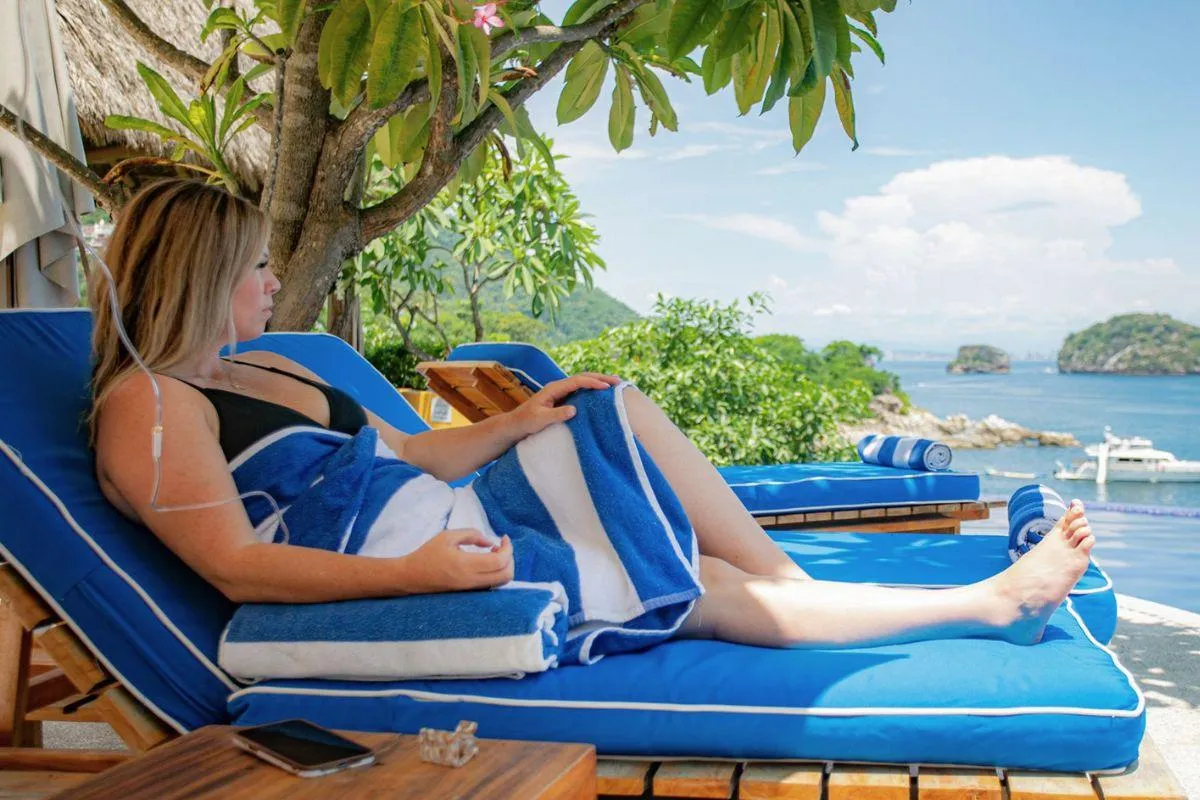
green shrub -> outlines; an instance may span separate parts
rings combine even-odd
[[[776,463],[849,458],[853,448],[837,433],[837,423],[867,417],[870,392],[860,381],[848,380],[837,386],[824,386],[805,375],[800,367],[782,360],[747,334],[754,317],[767,311],[762,297],[751,296],[745,309],[737,302],[727,304],[658,297],[651,317],[610,330],[595,339],[560,346],[553,355],[569,373],[587,370],[616,374],[632,382],[654,400],[711,461],[719,465]]]

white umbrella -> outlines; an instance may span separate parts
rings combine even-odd
[[[76,217],[95,208],[91,196],[17,137],[5,131],[0,132],[0,307],[42,307],[73,306],[78,303],[77,246],[66,225],[61,197]],[[84,151],[61,42],[59,38],[54,0],[1,0],[0,5],[0,100],[27,122],[83,161]]]

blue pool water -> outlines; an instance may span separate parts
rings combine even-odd
[[[1200,460],[1200,377],[1149,377],[1058,374],[1048,362],[1016,362],[1010,375],[947,375],[944,362],[885,362],[880,366],[897,374],[914,404],[942,416],[961,412],[976,420],[992,413],[1031,428],[1072,432],[1084,445],[1100,441],[1105,424],[1119,435],[1143,435],[1180,458]],[[1086,482],[1059,482],[1052,478],[1056,460],[1066,463],[1085,457],[1081,448],[1014,447],[991,450],[956,450],[954,467],[981,472],[984,495],[1006,496],[1029,480],[982,476],[986,468],[1037,474],[1036,482],[1045,483],[1069,498],[1078,497],[1101,508],[1103,504],[1167,507],[1173,516],[1094,511],[1088,513],[1099,535],[1097,558],[1112,575],[1118,591],[1200,613],[1200,483],[1169,485],[1115,483],[1102,486]],[[1005,524],[1003,514],[970,530],[1000,531]]]

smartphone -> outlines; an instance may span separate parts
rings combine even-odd
[[[371,749],[312,723],[297,718],[239,730],[233,735],[234,744],[263,760],[300,777],[318,777],[346,769],[373,764],[376,756]]]

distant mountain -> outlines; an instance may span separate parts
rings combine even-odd
[[[1115,317],[1068,336],[1058,355],[1058,369],[1065,373],[1105,373],[1147,375],[1169,375],[1200,374],[1200,327],[1176,320],[1165,314],[1128,314]]]
[[[1002,374],[1010,372],[1011,368],[1009,355],[1003,350],[989,345],[965,345],[960,347],[956,358],[946,366],[946,371],[953,374],[974,373],[983,373],[987,374],[998,373]]]
[[[594,338],[606,329],[637,320],[641,317],[630,308],[598,287],[588,289],[580,287],[562,302],[557,316],[552,320],[547,312],[536,318],[549,328],[548,343],[554,345],[572,341]],[[531,317],[529,298],[522,293],[510,298],[504,298],[502,284],[496,283],[484,287],[482,298],[482,307],[497,311],[503,310],[519,312]],[[456,297],[465,299],[465,294],[460,285],[456,289]]]

